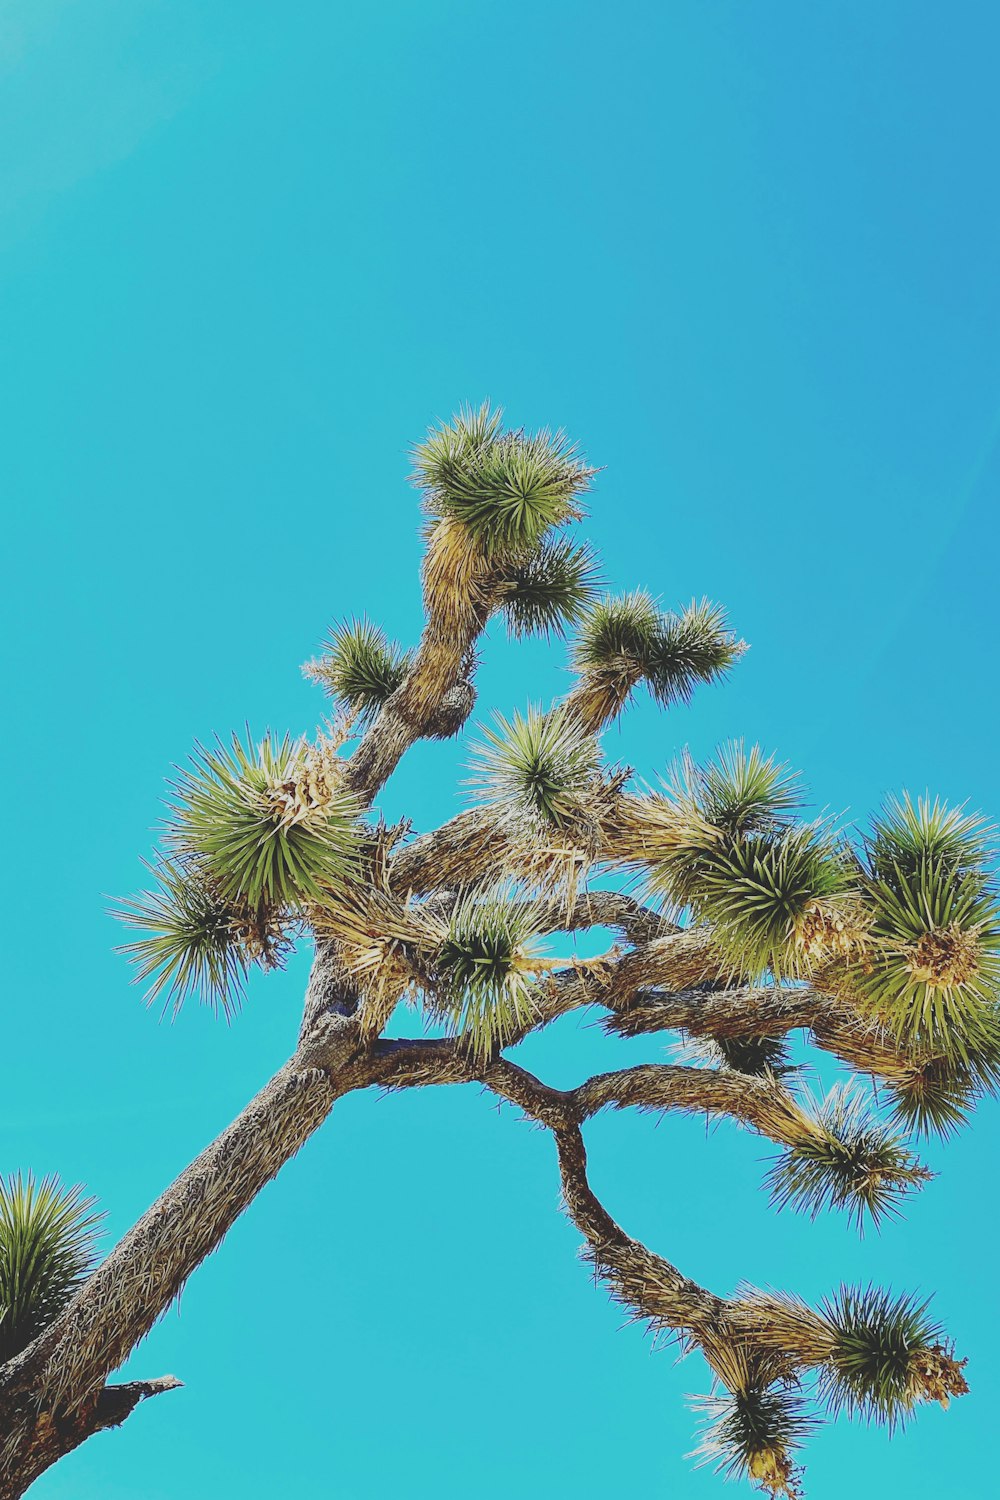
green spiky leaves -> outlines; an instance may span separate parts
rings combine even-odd
[[[820,922],[825,909],[833,912],[850,890],[850,875],[824,828],[806,826],[775,833],[741,836],[722,842],[701,859],[692,904],[700,919],[712,924],[714,942],[732,962],[736,971],[756,979],[770,973],[777,977],[795,976],[809,971],[810,918],[815,914]]]
[[[653,697],[664,707],[690,700],[696,685],[715,681],[724,674],[746,649],[744,643],[737,641],[727,624],[724,612],[709,601],[693,602],[683,613],[669,613],[662,617],[651,647],[644,675]]]
[[[158,866],[147,866],[156,878],[156,888],[136,898],[120,902],[115,913],[128,926],[141,930],[147,935],[119,948],[135,965],[137,982],[151,981],[146,995],[151,1004],[161,995],[176,1013],[186,998],[193,997],[227,1012],[240,1006],[250,960],[248,948],[248,916],[224,900],[193,871],[164,859]]]
[[[82,1187],[63,1188],[54,1175],[39,1180],[19,1175],[0,1180],[0,1365],[22,1350],[62,1311],[93,1267],[97,1229],[102,1215],[93,1213],[95,1199],[84,1197]]]
[[[964,1058],[991,1031],[1000,984],[1000,915],[996,891],[987,869],[986,829],[980,820],[923,799],[915,805],[906,797],[890,804],[865,841],[864,895],[872,913],[872,946],[850,973],[852,985],[859,998],[899,1037],[918,1047]]]
[[[538,921],[533,907],[510,892],[500,891],[481,897],[464,899],[455,907],[434,963],[433,1011],[447,1021],[453,1033],[464,1039],[475,1057],[485,1061],[512,1038],[530,1017],[530,983],[537,955],[533,945]]]
[[[994,1013],[977,1024],[975,1042],[964,1044],[964,1055],[938,1055],[916,1063],[907,1074],[891,1079],[887,1095],[891,1103],[890,1118],[906,1130],[925,1135],[936,1134],[945,1139],[966,1123],[969,1113],[983,1095],[995,1095],[1000,1085],[1000,1021]]]
[[[589,547],[575,545],[565,537],[544,541],[537,551],[512,567],[505,578],[502,608],[510,636],[521,638],[532,634],[564,636],[567,627],[577,623],[594,601],[598,584],[599,569],[595,555]]]
[[[928,1316],[928,1302],[906,1295],[894,1297],[884,1289],[845,1287],[823,1304],[822,1313],[833,1333],[832,1351],[821,1374],[821,1392],[832,1410],[886,1423],[891,1430],[907,1418],[919,1400],[936,1400],[946,1407],[951,1397],[968,1392],[962,1371],[964,1361],[958,1363],[940,1325]]]
[[[663,841],[648,865],[648,887],[678,908],[688,908],[697,920],[712,926],[714,944],[731,964],[733,973],[756,981],[768,973],[776,977],[804,977],[833,950],[848,946],[856,923],[855,867],[824,824],[792,824],[799,793],[786,769],[753,747],[748,751],[738,744],[725,748],[715,762],[701,769],[685,758],[665,785],[664,805],[673,809],[676,827],[674,840]]]
[[[530,706],[524,715],[516,711],[510,721],[497,714],[493,727],[484,729],[484,742],[474,750],[475,775],[471,784],[490,801],[549,828],[567,830],[580,821],[599,774],[600,756],[597,744],[562,707],[545,712]]]
[[[256,747],[245,745],[235,735],[230,747],[197,748],[193,766],[174,787],[178,797],[167,834],[171,849],[182,862],[192,861],[225,902],[295,911],[308,901],[322,902],[329,891],[342,886],[356,868],[358,837],[353,801],[339,788],[335,760],[321,751],[267,737]]]
[[[609,722],[626,706],[636,685],[644,679],[655,699],[665,706],[689,700],[697,683],[709,683],[723,674],[746,648],[728,628],[722,611],[704,599],[679,614],[662,614],[648,594],[639,591],[598,601],[583,619],[573,652],[573,665],[581,676],[573,692],[574,707],[587,727],[594,730]]]
[[[898,1215],[901,1195],[929,1180],[932,1174],[917,1161],[889,1125],[870,1114],[862,1097],[846,1087],[835,1087],[824,1102],[813,1110],[813,1128],[807,1131],[776,1160],[765,1179],[773,1202],[778,1209],[788,1206],[808,1212],[812,1218],[826,1208],[845,1210],[861,1231],[869,1218],[877,1228],[886,1217]]]
[[[681,768],[682,793],[692,800],[706,821],[721,832],[731,836],[777,832],[789,827],[802,802],[798,779],[787,766],[768,756],[756,744],[746,749],[742,742],[733,742],[721,748],[715,760],[701,769],[686,759]]]
[[[806,1400],[794,1390],[777,1385],[759,1387],[751,1385],[745,1389],[701,1398],[694,1403],[706,1418],[694,1456],[699,1466],[713,1463],[716,1471],[732,1478],[747,1478],[772,1497],[784,1496],[793,1500],[800,1496],[799,1473],[792,1458],[814,1432],[818,1421],[810,1412]]]
[[[607,596],[594,605],[584,620],[573,650],[573,665],[579,671],[595,671],[617,668],[635,674],[636,681],[654,652],[661,622],[661,615],[653,599],[641,589],[621,596]]]
[[[339,765],[330,745],[264,741],[254,748],[234,737],[231,746],[196,750],[192,767],[173,786],[176,798],[165,834],[169,851],[150,868],[156,879],[155,888],[132,900],[119,903],[116,914],[130,927],[146,934],[121,948],[135,964],[139,981],[151,981],[147,999],[162,997],[177,1010],[190,995],[228,1012],[240,1003],[248,968],[255,962],[271,968],[280,962],[288,946],[288,930],[310,905],[323,905],[358,872],[359,832],[354,801],[341,790]]]
[[[384,702],[401,684],[410,666],[411,658],[394,643],[390,643],[382,630],[368,620],[356,620],[335,627],[325,645],[324,654],[305,668],[306,674],[321,684],[365,725],[373,719]]]
[[[457,521],[487,557],[515,559],[535,551],[551,530],[579,517],[578,499],[588,487],[593,474],[561,433],[503,431],[501,410],[493,411],[487,403],[478,409],[464,408],[452,421],[437,428],[414,451],[414,481],[424,492],[431,516]]]

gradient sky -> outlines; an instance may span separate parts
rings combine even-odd
[[[336,618],[367,610],[406,643],[419,632],[417,502],[406,482],[408,444],[462,401],[493,397],[517,424],[565,426],[601,470],[588,527],[614,587],[648,586],[670,605],[710,594],[753,647],[728,683],[664,718],[642,703],[610,738],[612,751],[652,778],[685,743],[699,756],[741,734],[803,769],[817,806],[863,818],[889,790],[928,788],[998,816],[995,593],[1000,365],[997,8],[986,3],[633,0],[416,0],[406,3],[6,0],[0,9],[0,312],[2,318],[6,856],[0,1170],[29,1167],[91,1185],[114,1239],[267,1078],[293,1045],[309,954],[258,983],[231,1027],[195,1007],[162,1025],[131,985],[105,896],[138,888],[170,765],[217,730],[312,731],[325,703],[298,672]],[[80,1450],[37,1484],[38,1500],[498,1497],[712,1496],[721,1482],[685,1463],[695,1423],[682,1398],[708,1388],[705,1365],[651,1349],[575,1259],[579,1237],[560,1213],[552,1141],[471,1088],[395,1097],[351,1096],[239,1223],[128,1365],[135,1376],[175,1372],[186,1384]],[[973,1395],[894,1438],[841,1422],[819,1434],[806,1457],[811,1500],[990,1493],[1000,1384],[994,1200],[1000,1109],[986,1105],[960,1140],[925,1154],[941,1172],[899,1223],[861,1242],[842,1220],[773,1216],[759,1190],[763,1143],[730,1127],[620,1114],[588,1126],[594,1183],[621,1224],[718,1292],[746,1279],[820,1296],[846,1277],[928,1290],[968,1357]],[[385,791],[385,812],[431,827],[461,805],[462,745],[420,747]],[[609,1066],[664,1056],[663,1040],[611,1043],[577,1017],[526,1049],[545,1079],[566,1086]],[[562,648],[511,649],[497,632],[484,653],[481,712],[549,697],[566,683]]]

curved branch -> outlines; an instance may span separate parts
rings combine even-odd
[[[676,1267],[627,1235],[599,1201],[588,1181],[586,1151],[580,1126],[567,1125],[554,1130],[564,1202],[570,1219],[587,1240],[586,1257],[591,1260],[597,1273],[610,1284],[613,1296],[638,1316],[649,1320],[655,1330],[682,1334],[701,1344],[720,1321],[726,1306],[724,1301],[682,1274]]]

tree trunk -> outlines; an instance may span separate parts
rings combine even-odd
[[[105,1386],[106,1377],[117,1368],[179,1293],[191,1272],[215,1249],[238,1216],[326,1118],[338,1096],[373,1081],[377,1067],[356,1053],[357,1026],[351,1019],[327,1013],[312,1041],[304,1044],[224,1131],[173,1183],[117,1245],[57,1320],[17,1357],[0,1370],[0,1500],[17,1500],[41,1473],[93,1433],[123,1421],[142,1398],[179,1385],[172,1377],[124,1386]]]

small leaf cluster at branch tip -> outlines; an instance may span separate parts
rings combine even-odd
[[[665,707],[690,700],[696,684],[712,682],[724,674],[747,648],[728,628],[723,611],[705,599],[679,614],[662,614],[650,596],[641,590],[620,596],[608,596],[596,603],[583,618],[573,650],[573,664],[580,676],[568,702],[587,730],[597,731],[617,716],[628,703],[636,686],[644,680],[655,700]]]
[[[434,519],[458,522],[487,558],[516,563],[536,550],[550,531],[582,516],[577,502],[594,475],[562,433],[502,431],[502,412],[485,404],[477,410],[465,408],[450,423],[442,425],[414,450],[413,480],[424,493],[427,511]]]
[[[103,1216],[94,1212],[96,1199],[84,1197],[81,1186],[63,1188],[55,1175],[36,1181],[31,1174],[19,1175],[0,1179],[0,1365],[25,1348],[64,1309],[93,1266],[98,1227]]]
[[[877,1228],[885,1217],[898,1214],[901,1194],[928,1181],[933,1175],[915,1159],[890,1126],[871,1113],[863,1097],[846,1085],[835,1086],[824,1101],[810,1105],[802,1134],[772,1166],[766,1180],[775,1206],[801,1208],[814,1217],[825,1208],[844,1209],[862,1231],[867,1216]]]
[[[502,610],[511,638],[523,638],[531,635],[564,636],[568,627],[578,623],[595,601],[599,582],[599,566],[593,550],[587,545],[575,545],[566,537],[557,537],[542,543],[536,552],[505,570],[498,588]]]
[[[455,907],[436,957],[431,1007],[467,1045],[475,1058],[487,1061],[530,1016],[530,979],[537,970],[540,956],[535,943],[539,922],[539,910],[512,891],[497,890],[482,897],[462,899]]]
[[[354,720],[361,729],[372,722],[383,704],[403,682],[413,658],[388,640],[383,630],[366,620],[362,619],[335,627],[324,647],[324,654],[304,667],[305,675],[318,682],[354,716]]]
[[[286,739],[276,744],[267,735],[256,748],[234,736],[229,749],[220,743],[216,750],[197,747],[192,770],[185,772],[174,788],[177,797],[167,829],[167,842],[177,859],[197,865],[217,886],[224,899],[297,911],[306,900],[323,901],[324,893],[343,884],[356,867],[359,838],[353,799],[340,788],[339,761],[322,744],[316,747]]]
[[[493,726],[483,730],[483,740],[474,750],[475,774],[470,784],[488,799],[502,816],[504,811],[525,817],[529,822],[564,832],[588,822],[587,802],[597,785],[601,756],[595,738],[585,733],[561,705],[546,712],[531,706],[524,715],[516,711],[511,721],[497,713]]]
[[[802,1469],[794,1463],[794,1454],[809,1439],[819,1422],[804,1397],[787,1382],[775,1382],[761,1363],[736,1348],[728,1348],[720,1360],[729,1390],[694,1399],[692,1404],[705,1418],[699,1445],[693,1455],[699,1465],[714,1463],[716,1471],[731,1477],[746,1477],[769,1496],[800,1500]]]
[[[988,866],[990,829],[979,819],[930,799],[891,801],[864,840],[860,887],[871,916],[871,941],[844,977],[854,996],[899,1036],[916,1046],[964,1059],[990,1037],[994,1024],[996,997],[1000,982],[1000,915],[995,884]]]
[[[928,1302],[906,1295],[895,1297],[882,1289],[843,1286],[836,1295],[822,1304],[821,1313],[831,1329],[832,1350],[821,1373],[820,1392],[832,1411],[842,1411],[885,1423],[891,1430],[905,1421],[919,1401],[933,1400],[946,1407],[953,1396],[965,1394],[969,1388],[962,1373],[966,1360],[958,1361],[939,1324],[928,1316]]]

